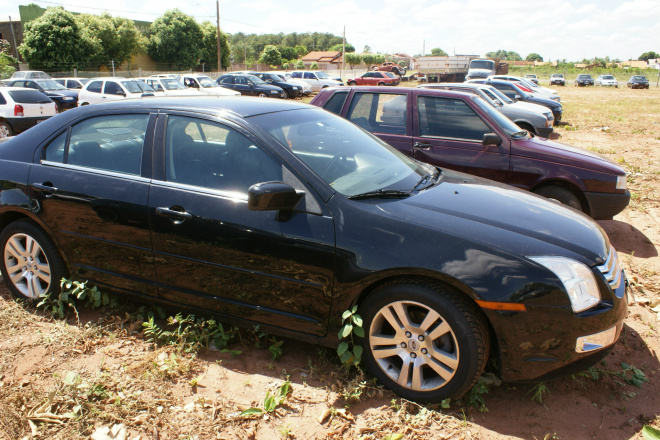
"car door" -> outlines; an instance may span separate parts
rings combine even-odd
[[[313,91],[317,92],[321,90],[321,87],[320,82],[316,75],[312,72],[303,72],[303,79],[311,86],[312,90]]]
[[[88,83],[81,93],[83,96],[84,100],[90,104],[98,103],[103,101],[103,97],[102,93],[103,89],[103,80],[95,80]],[[78,100],[81,100],[80,95]]]
[[[102,101],[105,102],[121,100],[126,98],[126,92],[119,83],[112,81],[105,81],[102,96]]]
[[[323,214],[313,195],[306,191],[307,201],[319,208],[317,213],[292,213],[285,215],[272,211],[252,211],[247,208],[247,188],[254,183],[269,181],[299,182],[293,187],[302,188],[300,180],[267,148],[231,124],[171,112],[167,117],[159,117],[158,132],[162,134],[162,143],[154,156],[154,165],[161,166],[160,173],[154,175],[149,204],[156,269],[160,284],[159,295],[164,300],[183,302],[222,315],[243,317],[247,322],[260,323],[316,336],[324,334],[330,306],[334,261],[334,230],[332,218]]]
[[[40,154],[39,160],[31,168],[29,179],[33,210],[48,227],[62,249],[75,277],[88,280],[97,285],[113,285],[125,290],[155,296],[157,292],[156,288],[147,211],[150,177],[150,159],[155,117],[145,112],[109,114],[88,117],[55,134]]]
[[[409,98],[410,92],[367,92],[355,91],[353,95],[345,117],[349,120],[374,134],[408,156],[413,157],[412,134],[409,128],[411,123]]]
[[[421,161],[507,183],[509,176],[510,147],[508,138],[503,138],[501,145],[482,145],[484,134],[497,132],[469,105],[468,100],[420,94],[416,95],[414,117],[413,157]]]

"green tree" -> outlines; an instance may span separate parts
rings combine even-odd
[[[206,70],[212,70],[217,69],[217,26],[208,21],[206,21],[201,24],[201,28],[203,36],[201,48],[201,56],[200,63],[204,64]],[[221,60],[221,69],[228,69],[231,65],[230,57],[231,53],[226,34],[221,31],[220,34]]]
[[[385,56],[384,56],[381,54],[378,54],[374,55],[374,64],[381,64],[385,62]]]
[[[375,55],[367,53],[362,55],[362,59],[363,61],[367,66],[369,69],[374,63],[375,65]]]
[[[266,45],[259,59],[259,63],[266,64],[273,66],[279,66],[282,62],[282,58],[280,53],[276,46],[272,45]]]
[[[446,56],[448,55],[445,51],[440,48],[435,48],[431,49],[431,55],[434,56]]]
[[[319,68],[319,67],[318,63],[314,62],[310,65],[310,70],[318,70]]]
[[[639,56],[638,60],[640,61],[644,61],[648,62],[649,59],[656,59],[660,58],[660,54],[657,53],[653,51],[648,51]]]
[[[305,68],[304,62],[302,60],[298,60],[295,65],[296,69],[300,70],[304,70]]]
[[[308,54],[309,52],[305,46],[300,45],[296,45],[294,48],[296,55],[297,58],[300,58]]]
[[[365,45],[362,52],[364,54],[370,54],[371,52],[371,47],[369,45]]]
[[[81,14],[74,17],[80,26],[81,37],[85,42],[85,46],[89,52],[86,56],[87,65],[104,65],[110,70],[113,60],[116,66],[131,60],[134,55],[145,53],[148,40],[137,29],[133,21],[119,17],[112,17],[107,12],[100,16]]]
[[[521,61],[522,57],[516,52],[503,50],[499,50],[494,52],[488,52],[485,57],[494,58],[500,58],[501,60],[516,61]]]
[[[362,63],[362,57],[360,54],[352,53],[346,53],[345,56],[345,62],[349,64],[352,69],[354,65],[358,65]]]
[[[343,49],[343,43],[338,43],[340,44],[336,44],[329,48],[329,51],[337,51],[341,52]],[[355,48],[353,45],[346,43],[345,48],[345,52],[347,53],[352,52],[350,53],[355,52]]]
[[[4,79],[10,77],[16,69],[13,65],[18,63],[18,60],[9,54],[11,47],[9,42],[3,39],[0,39],[0,78]]]
[[[178,9],[168,11],[162,16],[156,19],[151,26],[151,36],[148,48],[148,53],[155,61],[167,64],[169,68],[182,69],[188,69],[197,66],[202,55],[201,43],[203,39],[203,34],[200,26],[193,17],[187,15],[178,10]]]
[[[290,47],[281,45],[277,47],[277,48],[280,53],[283,60],[296,59],[296,55],[294,47]]]
[[[527,61],[534,61],[543,62],[543,57],[542,57],[537,53],[529,53],[525,59]]]
[[[18,49],[22,56],[32,69],[51,71],[68,71],[79,67],[91,50],[88,39],[83,38],[79,25],[73,14],[60,7],[48,8],[42,16],[25,24],[23,36],[23,42]]]

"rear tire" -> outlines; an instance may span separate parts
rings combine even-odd
[[[355,86],[358,84],[354,81],[349,81],[347,84],[350,86]]]
[[[369,371],[386,386],[402,397],[411,400],[425,402],[439,402],[447,398],[458,398],[469,390],[484,369],[490,349],[490,341],[485,318],[479,309],[468,299],[438,284],[428,281],[404,280],[378,288],[361,304],[360,309],[364,322],[365,336],[361,342],[364,349],[363,360]]]
[[[537,195],[545,197],[552,200],[555,200],[563,204],[580,211],[584,212],[581,202],[577,196],[567,189],[559,186],[548,186],[542,187],[534,191]]]
[[[2,252],[2,261],[0,265],[0,270],[9,289],[15,296],[32,301],[38,300],[40,296],[59,291],[61,279],[64,275],[64,263],[59,253],[50,239],[42,230],[33,224],[26,221],[17,221],[8,225],[0,235],[0,248]]]
[[[4,138],[15,135],[14,134],[14,132],[10,124],[6,122],[2,121],[1,123],[0,121],[0,138]]]

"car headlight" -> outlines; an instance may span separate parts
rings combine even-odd
[[[530,257],[530,259],[545,267],[551,271],[561,280],[568,295],[572,308],[575,313],[581,312],[597,304],[601,299],[595,278],[592,272],[586,265],[574,260],[562,257],[549,257],[542,256],[538,257]]]
[[[616,186],[616,190],[626,190],[627,188],[627,175],[622,175],[624,176],[617,176]]]
[[[72,97],[63,97],[63,101],[71,101],[75,99]]]

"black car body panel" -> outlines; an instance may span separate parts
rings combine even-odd
[[[284,81],[277,75],[271,73],[255,72],[250,72],[250,74],[255,76],[268,83],[281,88],[288,94],[288,98],[292,99],[297,98],[302,96],[302,87],[299,85],[291,83]]]
[[[265,83],[252,75],[232,74],[226,74],[217,78],[216,82],[219,86],[240,92],[242,95],[279,98],[287,98],[286,92],[282,88],[275,85]]]
[[[620,330],[627,306],[620,289],[607,281],[600,268],[614,253],[603,230],[594,221],[571,209],[507,186],[449,170],[438,171],[436,180],[399,198],[350,199],[316,173],[312,160],[331,161],[333,153],[318,155],[318,149],[301,151],[307,144],[287,143],[282,133],[266,126],[274,118],[302,119],[329,118],[339,124],[349,124],[322,110],[290,101],[199,98],[157,98],[81,107],[44,121],[36,128],[0,144],[0,224],[3,228],[18,218],[28,218],[43,229],[61,252],[69,272],[94,284],[147,299],[208,312],[245,325],[261,324],[269,331],[336,347],[342,312],[360,302],[381,284],[399,279],[430,280],[449,286],[481,309],[496,337],[495,344],[505,380],[531,380],[577,364],[592,355],[575,352],[575,338],[615,326]],[[253,168],[255,161],[238,156],[244,185],[273,180],[272,171],[282,172],[280,179],[299,193],[303,201],[289,212],[248,210],[245,190],[231,192],[176,180],[169,167],[168,145],[184,145],[185,140],[170,140],[170,129],[185,121],[221,127],[231,136],[250,142],[249,152],[261,151],[263,162],[276,164],[276,168]],[[558,256],[583,263],[597,280],[601,301],[584,312],[574,313],[562,282],[550,270],[529,258],[538,255]],[[108,163],[85,162],[83,141],[76,137],[79,128],[105,119],[120,118],[138,121],[121,130],[110,123],[104,153],[120,149],[130,167],[108,170]],[[218,159],[203,160],[211,142],[207,139],[190,143],[182,153],[193,151],[197,160],[190,172]],[[505,312],[488,309],[488,302],[522,304],[525,311]],[[356,134],[391,149],[357,128]],[[141,143],[120,137],[133,130]],[[227,177],[216,170],[210,177]]]

